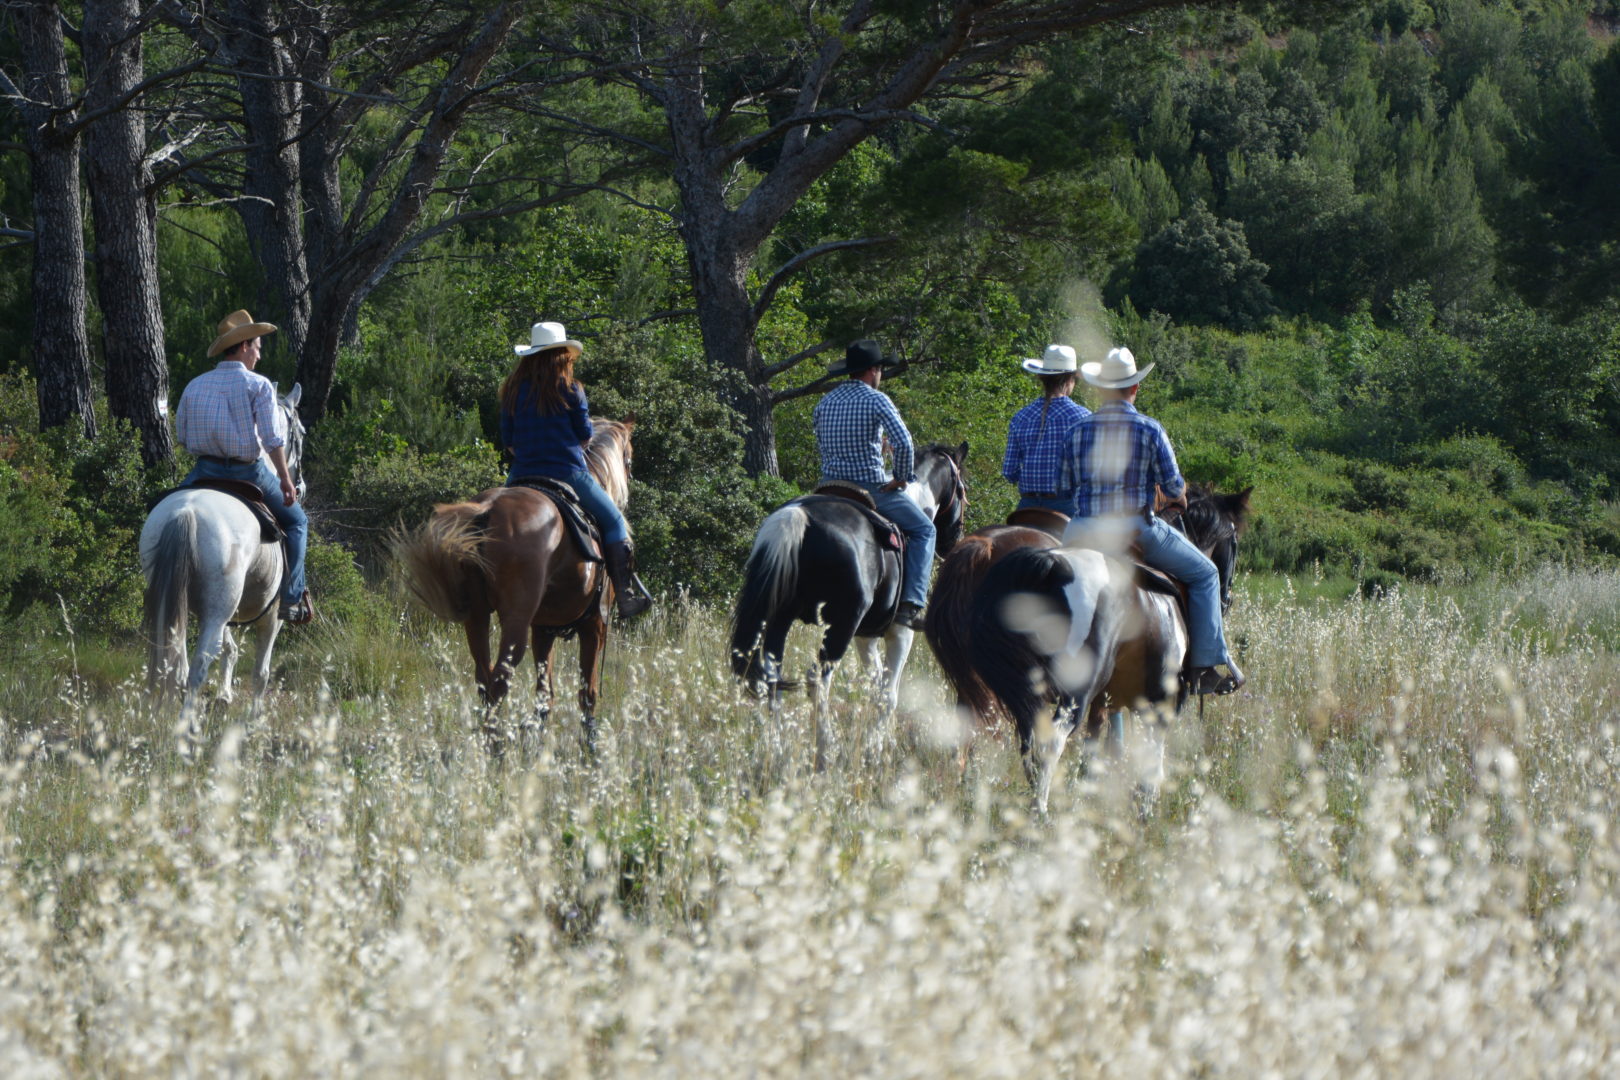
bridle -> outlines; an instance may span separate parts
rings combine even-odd
[[[946,450],[941,449],[936,452],[946,461],[949,467],[951,483],[949,492],[937,507],[934,516],[936,527],[943,521],[948,521],[952,524],[958,540],[965,525],[965,516],[968,503],[965,481],[955,457]],[[935,550],[936,558],[944,559],[945,555],[938,545]]]

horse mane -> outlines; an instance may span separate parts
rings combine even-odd
[[[629,496],[628,474],[624,464],[623,446],[629,443],[632,426],[624,422],[597,417],[592,418],[593,434],[584,449],[589,471],[601,485],[615,505],[622,510],[627,505]]]
[[[945,674],[961,700],[981,726],[989,727],[1003,714],[1000,704],[973,666],[968,637],[963,631],[970,623],[974,598],[983,578],[996,557],[994,539],[981,535],[970,535],[961,539],[944,561],[925,615],[925,634]]]
[[[1236,535],[1242,535],[1248,525],[1252,487],[1234,494],[1218,493],[1212,485],[1189,485],[1186,492],[1187,506],[1181,515],[1186,534],[1191,538],[1210,536],[1228,522]]]

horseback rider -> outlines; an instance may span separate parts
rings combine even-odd
[[[1102,391],[1100,405],[1077,423],[1063,467],[1063,482],[1075,490],[1074,515],[1064,535],[1064,543],[1123,555],[1133,539],[1139,544],[1144,562],[1186,583],[1188,591],[1188,682],[1195,694],[1230,694],[1243,685],[1246,678],[1230,656],[1223,635],[1218,572],[1214,564],[1186,536],[1153,513],[1157,488],[1173,499],[1184,494],[1186,486],[1167,435],[1160,423],[1136,410],[1134,403],[1140,382],[1155,365],[1150,363],[1139,370],[1129,348],[1111,349],[1104,361],[1080,366],[1084,380]],[[1223,664],[1229,671],[1224,677],[1216,670]]]
[[[216,367],[192,379],[185,388],[176,411],[176,431],[179,441],[198,460],[181,486],[188,486],[198,479],[228,479],[248,482],[257,487],[285,534],[288,565],[280,602],[279,619],[296,626],[314,620],[313,602],[305,585],[305,557],[309,523],[288,468],[285,449],[287,436],[277,403],[274,383],[254,370],[261,355],[261,338],[276,331],[276,325],[255,321],[246,310],[237,310],[218,323],[218,335],[206,352],[208,357],[222,356]]]
[[[645,612],[653,600],[639,588],[632,571],[628,528],[622,513],[588,470],[583,449],[594,434],[584,389],[574,376],[574,363],[583,350],[580,342],[568,338],[562,323],[542,322],[531,326],[531,343],[512,346],[519,361],[499,389],[501,445],[513,456],[507,486],[524,477],[540,476],[567,482],[601,530],[604,561],[615,591],[619,618],[628,619]]]
[[[879,512],[895,523],[906,536],[901,601],[894,621],[915,631],[922,628],[935,540],[935,525],[904,489],[914,478],[915,451],[909,432],[890,398],[878,390],[884,368],[891,366],[874,340],[862,339],[848,345],[844,359],[830,368],[830,374],[847,374],[849,378],[823,396],[813,410],[813,423],[820,459],[821,483],[840,482],[858,486],[870,494]],[[893,454],[893,474],[884,470],[884,436]]]
[[[1004,478],[1018,487],[1021,496],[1016,509],[1036,508],[1057,511],[1067,516],[1073,513],[1074,492],[1062,482],[1062,463],[1069,450],[1075,426],[1091,412],[1070,398],[1077,376],[1076,353],[1067,345],[1049,344],[1041,358],[1023,359],[1021,367],[1039,380],[1044,395],[1018,411],[1010,421],[1002,472]]]

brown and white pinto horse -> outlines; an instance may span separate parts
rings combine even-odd
[[[587,744],[594,743],[595,714],[612,591],[603,562],[588,559],[576,546],[552,497],[527,487],[496,487],[461,503],[437,505],[431,517],[417,530],[396,540],[395,547],[413,593],[438,617],[463,624],[473,661],[475,677],[486,708],[484,735],[493,752],[504,747],[505,731],[495,715],[531,637],[537,676],[537,701],[532,719],[523,725],[526,734],[537,733],[549,715],[552,698],[551,659],[556,638],[574,634],[579,636],[581,679],[579,701]],[[627,505],[634,416],[622,422],[592,417],[594,433],[586,449],[587,467],[618,507]],[[492,663],[489,630],[491,614],[499,624],[499,644]]]

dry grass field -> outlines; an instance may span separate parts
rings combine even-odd
[[[401,612],[364,627],[315,627],[289,644],[270,714],[255,721],[242,700],[214,712],[200,760],[183,761],[143,689],[136,655],[62,638],[15,650],[0,695],[0,1076],[77,1076],[1366,1076],[1610,1076],[1620,1028],[1620,575],[1555,569],[1531,577],[1351,602],[1307,601],[1271,583],[1242,586],[1231,625],[1252,681],[1242,694],[1185,711],[1170,741],[1172,779],[1152,819],[1138,820],[1120,770],[1070,754],[1048,818],[1033,821],[1014,751],[990,741],[958,772],[955,721],[925,649],[917,654],[891,737],[872,738],[874,715],[852,664],[838,674],[840,744],[831,769],[814,774],[807,702],[797,698],[775,725],[724,676],[722,612],[672,603],[611,644],[599,757],[581,757],[567,656],[561,707],[539,743],[494,762],[480,749],[465,653],[454,632]]]

